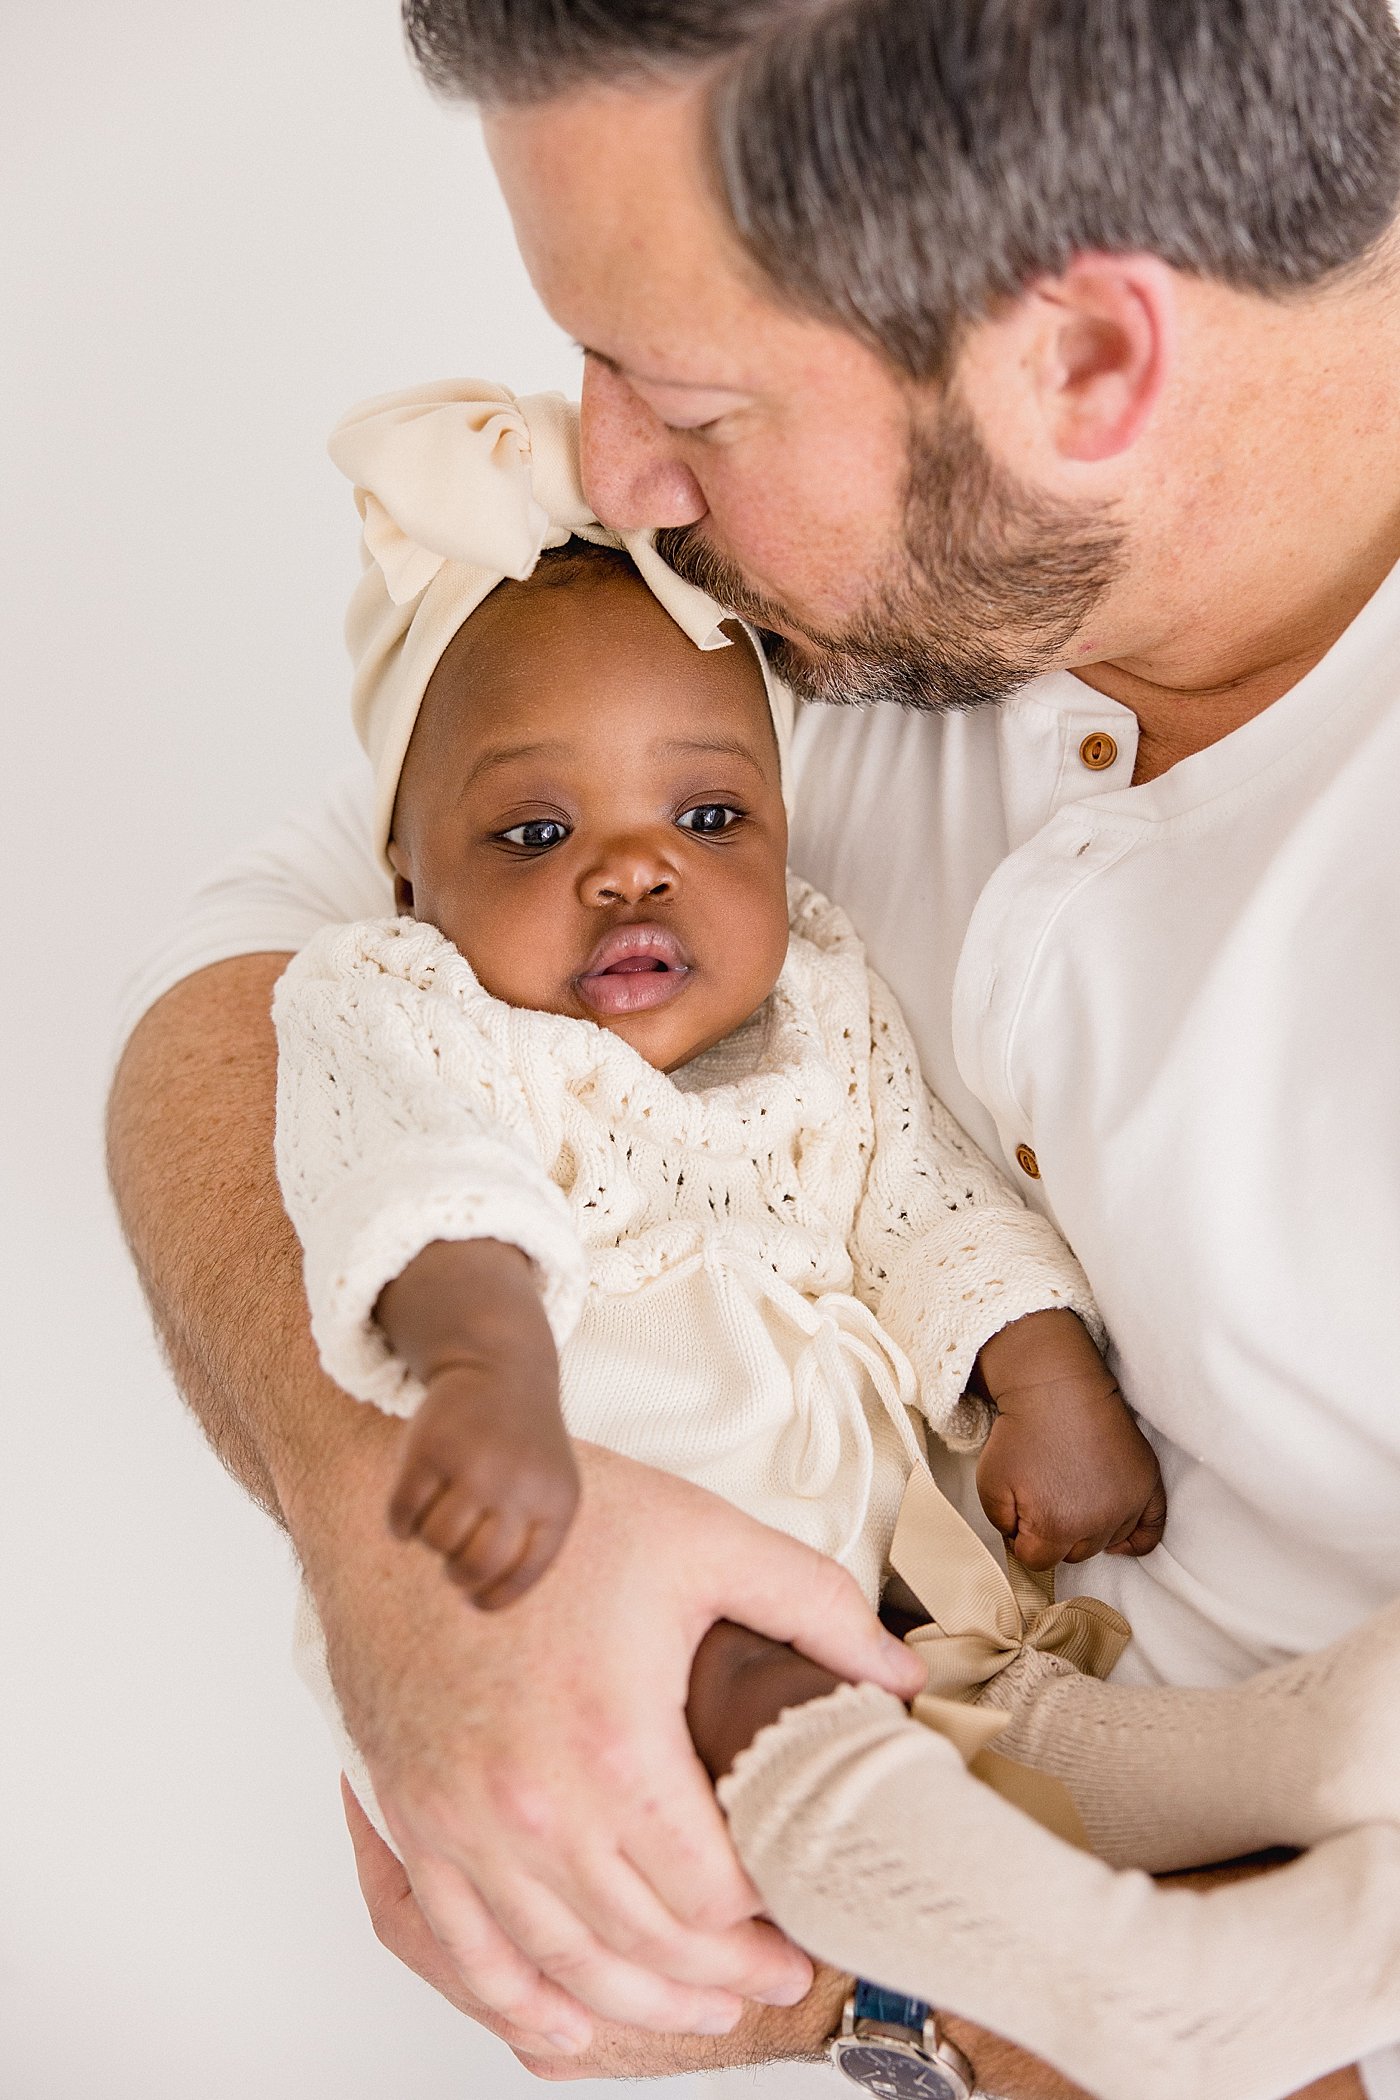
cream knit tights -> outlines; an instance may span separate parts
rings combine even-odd
[[[989,1688],[982,1703],[1008,1708],[1012,1722],[993,1744],[997,1752],[1059,1778],[1076,1802],[1093,1850],[1110,1863],[1161,1872],[1223,1860],[1275,1845],[1305,1847],[1356,1824],[1400,1820],[1400,1606],[1398,1602],[1339,1643],[1226,1689],[1126,1688],[1081,1675],[1053,1658],[1029,1652]]]
[[[803,1947],[837,1966],[957,2012],[1026,2047],[1105,2100],[1271,2100],[1400,2036],[1400,1829],[1384,1823],[1348,1831],[1268,1877],[1203,1893],[1158,1888],[1141,1872],[1120,1872],[1054,1838],[970,1775],[949,1742],[912,1721],[897,1700],[872,1687],[847,1687],[788,1713],[760,1734],[719,1788],[739,1852],[774,1919]]]

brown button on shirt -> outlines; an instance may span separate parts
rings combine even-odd
[[[1118,756],[1118,746],[1116,740],[1106,732],[1094,732],[1084,738],[1080,746],[1079,756],[1086,768],[1096,772],[1106,770],[1114,764]]]

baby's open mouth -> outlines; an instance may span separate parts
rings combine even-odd
[[[615,928],[597,946],[574,982],[582,1003],[600,1020],[648,1010],[666,1003],[684,989],[691,973],[691,964],[678,939],[668,930],[657,925],[643,924]]]

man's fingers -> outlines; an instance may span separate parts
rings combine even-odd
[[[733,1851],[728,1829],[678,1713],[671,1740],[621,1739],[610,1752],[594,1749],[595,1768],[608,1796],[629,1802],[625,1858],[601,1841],[571,1852],[546,1821],[532,1828],[530,1878],[475,1875],[481,1894],[510,1937],[534,1962],[603,2016],[693,2033],[727,2031],[729,2006],[714,1995],[799,1999],[810,1978],[809,1963],[779,1936],[751,1929],[760,1900]],[[675,1987],[662,1999],[654,1991],[659,1980]],[[674,1993],[691,1985],[691,2004]],[[642,1995],[634,1971],[647,1971]],[[694,1992],[710,1993],[697,2005]]]
[[[729,1830],[708,1777],[694,1752],[682,1713],[675,1714],[673,1738],[661,1748],[632,1746],[615,1761],[614,1782],[626,1791],[633,1810],[622,1842],[627,1860],[679,1924],[708,1936],[723,1934],[756,1916],[762,1901],[735,1853]]]
[[[519,1882],[491,1893],[492,1914],[538,1969],[605,2018],[656,2032],[720,2035],[730,2031],[742,2014],[743,2001],[740,1994],[676,1983],[612,1952],[581,1919],[574,1907],[538,1881]]]
[[[463,1988],[491,2013],[518,2027],[547,2036],[550,2047],[567,2054],[588,2046],[593,2030],[589,2014],[563,1983],[545,1976],[530,1952],[515,1944],[465,1875],[437,1859],[414,1863],[410,1879],[421,1913]]]
[[[811,1660],[848,1681],[870,1681],[907,1700],[923,1689],[925,1672],[908,1647],[885,1630],[852,1576],[833,1559],[771,1531],[761,1551],[747,1535],[744,1551],[729,1568],[713,1601],[715,1614],[794,1647]]]
[[[812,1965],[774,1928],[747,1917],[719,1933],[697,1930],[682,1924],[628,1858],[614,1852],[591,1861],[588,1875],[576,1877],[568,1898],[570,1907],[599,1938],[606,1934],[609,1949],[630,1962],[675,1982],[783,2004],[799,2002],[811,1985]]]
[[[360,1887],[375,1933],[386,1949],[464,2014],[490,2029],[514,2050],[557,2060],[561,2053],[589,2047],[593,2026],[584,2010],[542,1979],[538,1979],[539,2015],[554,2022],[554,2030],[505,2018],[464,1988],[460,1974],[434,1934],[414,1895],[403,1864],[374,1828],[348,1782],[342,1776],[341,1791]]]

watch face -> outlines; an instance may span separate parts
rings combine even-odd
[[[956,2082],[938,2066],[913,2053],[886,2042],[850,2040],[842,2042],[834,2053],[837,2065],[848,2078],[881,2100],[968,2100],[961,2080]]]

